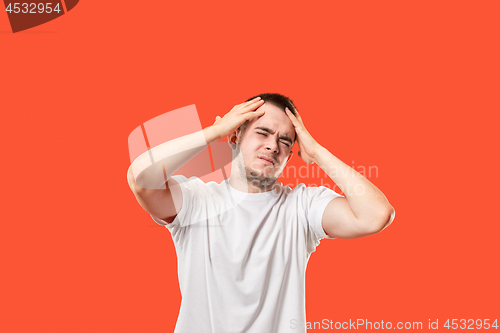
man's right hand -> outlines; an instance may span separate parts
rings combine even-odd
[[[217,117],[214,124],[200,131],[183,136],[158,145],[150,149],[139,156],[133,161],[128,172],[128,182],[140,205],[150,214],[168,223],[172,221],[182,206],[182,193],[178,184],[171,176],[181,167],[200,152],[204,150],[207,144],[228,136],[246,121],[264,114],[263,110],[256,110],[265,103],[261,98],[256,98],[250,101],[237,105],[222,118]],[[150,162],[153,155],[155,163]]]
[[[260,97],[256,97],[256,98],[244,103],[235,106],[223,117],[217,116],[215,121],[212,126],[214,138],[215,137],[214,141],[220,140],[230,135],[234,131],[241,126],[244,122],[253,118],[261,116],[265,113],[263,109],[256,110],[265,103]]]

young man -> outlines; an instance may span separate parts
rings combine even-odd
[[[129,184],[141,206],[160,224],[165,225],[170,231],[177,251],[179,280],[182,296],[182,302],[175,333],[214,332],[252,332],[261,333],[301,332],[294,323],[305,323],[305,271],[308,259],[322,238],[355,238],[377,233],[390,224],[394,217],[394,210],[381,191],[365,178],[333,155],[316,141],[306,129],[292,101],[287,97],[277,94],[263,94],[244,103],[237,105],[222,118],[218,116],[214,124],[198,132],[159,145],[134,160],[128,174]],[[174,172],[211,143],[226,137],[234,155],[229,179],[218,184],[214,182],[206,183],[195,177],[171,176]],[[299,146],[299,155],[305,163],[317,163],[345,194],[345,198],[325,187],[307,187],[301,184],[292,189],[275,182],[292,156],[292,147],[296,140]],[[159,162],[149,166],[151,155]]]

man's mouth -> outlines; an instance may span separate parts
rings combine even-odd
[[[267,162],[272,164],[273,165],[275,164],[274,160],[271,158],[264,156],[259,156],[259,158]]]

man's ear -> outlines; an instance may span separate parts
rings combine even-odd
[[[290,153],[288,157],[287,158],[286,164],[287,163],[288,163],[292,157],[293,155],[293,151],[290,151]]]
[[[232,149],[236,149],[237,144],[239,135],[239,128],[234,131],[228,136],[228,143],[231,148]]]

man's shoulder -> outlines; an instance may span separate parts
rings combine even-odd
[[[291,184],[286,184],[284,185],[280,183],[281,191],[285,192],[285,193],[293,195],[293,194],[297,194],[302,193],[313,187],[309,187],[304,184],[305,183]]]
[[[342,196],[330,188],[326,186],[309,186],[303,183],[299,183],[292,187],[290,186],[282,186],[282,192],[286,194],[289,198],[294,196],[299,197],[314,197],[320,195],[327,195],[325,194],[336,196]]]
[[[189,178],[183,175],[173,175],[172,178],[173,178],[180,183],[185,183],[185,184],[189,183],[196,184],[204,186],[214,186],[218,185],[219,186],[223,183],[223,179],[218,182],[214,180],[209,180],[205,179],[205,177],[190,176]]]
[[[183,189],[188,189],[193,191],[199,194],[205,193],[209,195],[215,192],[221,192],[224,188],[225,179],[218,182],[211,180],[207,181],[206,179],[194,176],[188,178],[183,175],[175,175],[171,177],[176,180]]]

